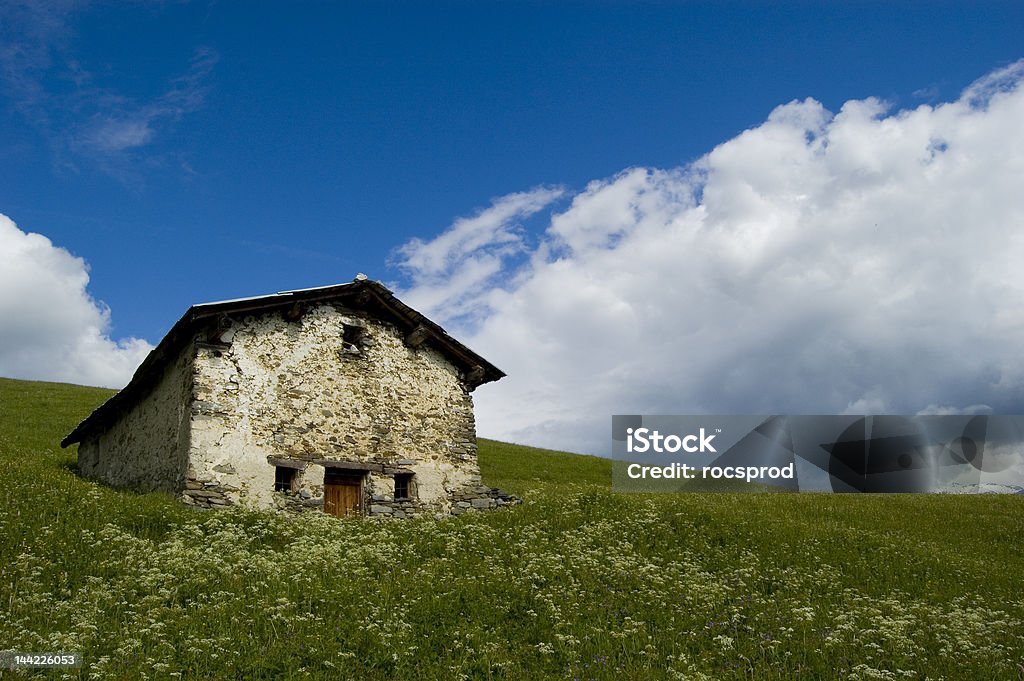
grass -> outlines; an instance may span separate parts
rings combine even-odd
[[[382,522],[310,516],[294,518],[239,509],[205,514],[182,506],[166,495],[129,493],[82,480],[74,474],[74,450],[59,450],[59,439],[110,393],[100,389],[0,379],[0,649],[82,652],[82,670],[36,672],[41,676],[100,679],[886,679],[1024,679],[1024,499],[1019,497],[775,494],[616,494],[611,492],[609,461],[482,440],[479,455],[486,482],[524,496],[521,507],[437,521]]]

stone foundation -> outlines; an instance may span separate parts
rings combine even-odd
[[[212,480],[204,481],[193,479],[186,479],[185,489],[181,491],[180,500],[189,505],[204,508],[222,508],[233,505],[230,495],[232,491],[224,488],[217,482]]]
[[[373,517],[386,517],[402,519],[425,513],[432,513],[439,518],[445,515],[460,515],[468,511],[490,509],[522,503],[520,499],[502,490],[482,485],[477,485],[450,492],[448,506],[438,509],[414,500],[392,500],[388,497],[374,497],[366,515]]]
[[[303,513],[313,511],[322,512],[324,501],[323,496],[315,497],[310,494],[307,490],[301,490],[297,492],[274,492],[273,497],[274,508],[294,513]]]
[[[416,499],[393,499],[390,495],[368,494],[364,500],[364,517],[404,519],[425,515],[441,518],[447,515],[457,516],[468,512],[499,508],[523,503],[521,499],[503,490],[480,484],[451,491],[446,505],[425,503]],[[225,489],[216,482],[189,479],[180,495],[180,500],[191,506],[206,509],[223,508],[234,505],[231,495],[238,490]],[[323,512],[324,496],[314,496],[305,488],[290,492],[279,491],[273,494],[273,507],[290,513]]]

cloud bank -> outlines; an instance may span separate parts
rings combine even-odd
[[[135,369],[153,347],[137,337],[114,342],[109,336],[110,312],[107,307],[91,298],[87,291],[89,276],[86,261],[57,246],[40,234],[22,232],[7,216],[0,214],[0,358],[0,376],[29,379],[59,381],[119,388],[127,383]]]
[[[510,374],[507,379],[476,392],[481,435],[596,454],[607,451],[609,416],[616,413],[1024,413],[1024,132],[1024,66],[1024,60],[987,75],[966,89],[956,101],[898,111],[875,99],[849,101],[833,114],[812,98],[779,106],[761,124],[727,141],[685,168],[636,168],[596,181],[569,197],[546,187],[503,197],[473,218],[461,219],[433,241],[412,241],[398,251],[411,284],[401,294]],[[546,209],[547,228],[533,244],[514,229],[518,220]]]

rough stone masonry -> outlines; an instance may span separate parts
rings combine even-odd
[[[471,391],[483,383],[500,379],[504,374],[401,301],[379,283],[359,278],[350,284],[193,306],[144,362],[128,386],[92,414],[62,442],[63,447],[78,441],[81,474],[120,487],[175,492],[187,504],[211,508],[235,504],[402,518],[423,514],[457,514],[516,503],[515,497],[482,484],[478,463]]]

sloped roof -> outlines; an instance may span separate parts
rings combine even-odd
[[[191,306],[140,365],[128,385],[105,402],[63,439],[60,446],[66,447],[81,440],[86,433],[111,422],[141,399],[162,375],[166,365],[177,357],[183,347],[202,330],[215,328],[225,316],[241,313],[260,313],[277,310],[300,313],[314,304],[338,302],[352,309],[364,311],[377,318],[391,322],[407,334],[416,333],[418,341],[433,346],[458,368],[470,376],[470,389],[485,383],[495,381],[505,376],[501,370],[452,337],[440,326],[399,300],[381,283],[358,277],[352,283],[282,292],[261,296],[199,304]]]

